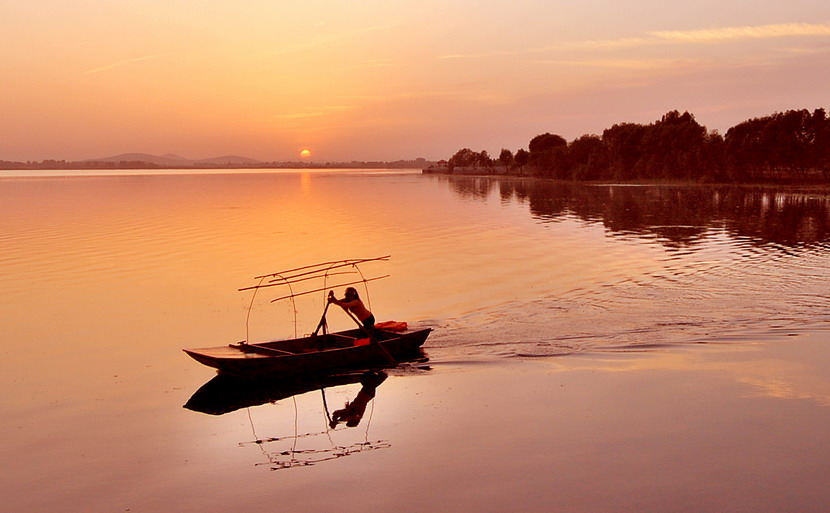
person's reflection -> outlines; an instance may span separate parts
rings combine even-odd
[[[329,426],[333,429],[341,422],[345,422],[347,427],[354,427],[358,426],[365,412],[367,405],[375,396],[377,387],[387,378],[387,374],[382,371],[371,371],[364,373],[361,379],[362,387],[353,401],[346,403],[343,409],[337,410],[333,413]]]

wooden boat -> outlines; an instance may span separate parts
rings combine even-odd
[[[254,290],[251,305],[258,290],[272,287],[287,286],[291,292],[270,302],[288,299],[293,302],[296,297],[319,292],[330,295],[319,324],[312,334],[306,337],[259,343],[242,342],[225,346],[183,350],[200,363],[217,369],[219,373],[238,377],[278,379],[307,374],[322,374],[358,368],[363,369],[381,366],[394,366],[401,361],[410,361],[424,356],[420,349],[432,329],[409,330],[406,324],[390,321],[375,325],[370,338],[361,324],[350,312],[346,312],[360,328],[332,333],[327,332],[326,313],[333,297],[332,287],[368,283],[388,276],[366,278],[358,268],[358,264],[389,260],[389,255],[377,258],[334,261],[291,269],[256,277],[258,284],[238,290],[243,291]],[[323,280],[324,287],[295,293],[291,285],[310,280]],[[359,273],[361,280],[332,285],[326,283],[330,277]],[[296,334],[296,316],[295,312],[295,338]]]
[[[416,360],[424,357],[421,348],[432,329],[427,328],[400,333],[379,329],[374,330],[375,342],[364,339],[365,335],[358,329],[287,340],[258,343],[242,343],[216,347],[183,350],[200,363],[217,369],[219,373],[248,378],[267,378],[286,377],[307,374],[324,374],[349,369],[394,366],[399,362]]]

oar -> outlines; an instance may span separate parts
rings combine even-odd
[[[343,309],[346,313],[358,326],[360,330],[366,333],[369,337],[372,344],[380,348],[384,355],[388,360],[390,364],[397,367],[399,365],[398,363],[385,347],[383,347],[379,340],[373,337],[367,328],[347,309]]]
[[[318,332],[321,328],[327,324],[326,320],[326,316],[328,308],[331,303],[332,302],[327,302],[322,315],[321,319],[316,328],[312,334],[312,336],[316,336]],[[330,291],[329,297],[333,295],[333,292]]]

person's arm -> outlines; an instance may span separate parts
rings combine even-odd
[[[345,309],[350,310],[355,307],[359,304],[359,300],[346,301],[345,298],[344,299],[335,301],[339,306]]]
[[[348,303],[345,298],[343,299],[337,299],[334,295],[333,291],[329,293],[328,301],[333,303],[345,309],[348,309],[355,305],[359,300],[354,300]]]

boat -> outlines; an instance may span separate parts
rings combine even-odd
[[[421,348],[432,330],[428,328],[410,330],[406,322],[388,321],[376,324],[370,333],[350,312],[346,311],[359,328],[329,333],[325,315],[332,300],[328,300],[317,328],[308,336],[298,338],[295,313],[295,338],[291,339],[252,343],[247,340],[224,346],[188,349],[183,351],[201,364],[217,369],[219,374],[253,379],[278,379],[302,375],[334,373],[347,370],[397,366],[399,362],[421,360],[426,358]],[[358,264],[388,260],[389,256],[377,258],[342,260],[291,269],[256,277],[258,284],[238,289],[242,291],[254,290],[254,295],[261,289],[286,285],[291,292],[270,301],[291,300],[299,296],[321,292],[330,296],[334,287],[365,283],[388,277],[384,276],[366,278],[358,268]],[[291,285],[310,280],[322,280],[323,287],[295,293]],[[359,273],[361,280],[331,285],[327,282],[331,277]],[[253,296],[248,311],[248,319],[254,300]]]
[[[257,343],[239,343],[223,346],[183,350],[187,354],[200,363],[216,369],[221,374],[247,378],[263,378],[288,377],[306,374],[325,374],[349,369],[394,366],[401,362],[421,360],[425,357],[421,348],[432,329],[426,328],[399,332],[377,329],[373,333],[373,340],[367,338],[361,330],[357,329],[292,339]]]

